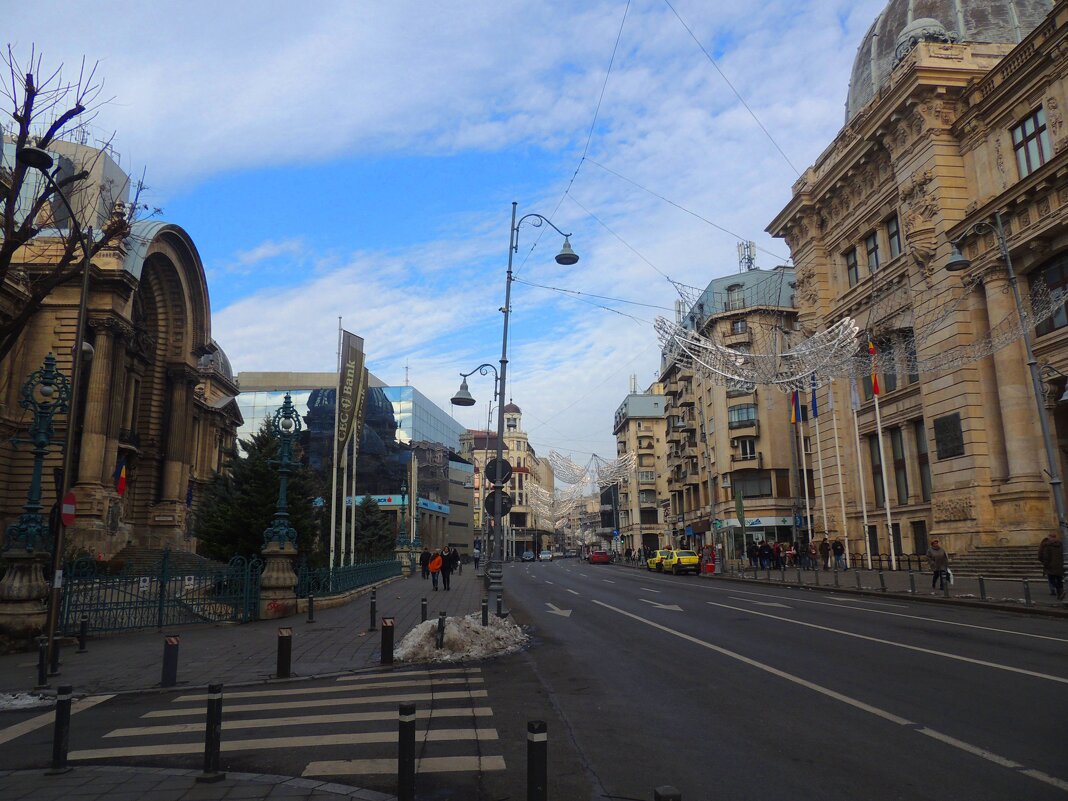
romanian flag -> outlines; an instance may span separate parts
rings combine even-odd
[[[126,488],[126,483],[127,477],[125,456],[123,456],[117,464],[113,477],[117,494],[121,497],[123,496]]]
[[[874,345],[870,339],[867,348],[872,361],[872,368],[871,379],[873,396],[878,396],[880,393],[877,374],[875,369],[876,363],[876,350]]]
[[[800,397],[799,392],[795,390],[792,393],[791,399],[790,422],[793,424],[797,424],[801,417]]]

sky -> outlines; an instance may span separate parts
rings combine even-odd
[[[555,264],[562,237],[532,216],[519,225],[511,288],[505,398],[523,409],[522,425],[539,455],[555,450],[578,463],[615,456],[613,418],[634,380],[641,391],[655,381],[660,361],[654,319],[673,316],[678,284],[703,289],[710,280],[738,272],[737,243],[753,239],[761,269],[789,262],[789,248],[763,231],[790,199],[792,185],[840,131],[855,47],[883,5],[881,0],[775,0],[763,3],[696,0],[465,0],[461,2],[206,2],[158,3],[37,0],[4,9],[11,53],[23,60],[34,47],[45,65],[75,78],[83,59],[96,66],[105,85],[92,136],[112,142],[124,169],[146,177],[148,203],[189,233],[206,268],[212,309],[212,332],[236,371],[324,371],[336,369],[338,323],[364,339],[369,369],[389,385],[411,384],[467,427],[485,428],[494,388],[492,375],[468,380],[477,405],[468,409],[449,405],[463,372],[500,360],[511,213],[544,215],[566,234],[581,260],[571,268]]]

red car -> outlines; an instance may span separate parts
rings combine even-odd
[[[594,564],[598,563],[609,564],[611,560],[608,552],[603,550],[596,550],[591,552],[588,560],[590,564]]]

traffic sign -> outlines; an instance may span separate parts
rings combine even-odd
[[[495,514],[495,499],[500,492],[501,504],[501,514],[505,515],[509,513],[513,504],[510,494],[502,490],[493,490],[487,494],[484,503],[484,508],[488,514]]]
[[[513,472],[513,468],[507,460],[494,458],[488,461],[485,467],[485,474],[488,480],[496,485],[503,485],[509,480]]]
[[[73,525],[76,519],[76,497],[74,492],[69,492],[64,496],[61,508],[61,521],[65,527]]]

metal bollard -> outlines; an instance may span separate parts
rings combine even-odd
[[[942,576],[942,585],[943,595],[946,599],[950,597],[950,581],[946,576]]]
[[[981,601],[986,601],[987,599],[985,580],[982,576],[978,577],[978,583]]]
[[[527,748],[527,801],[546,801],[547,797],[547,729],[545,721],[529,721],[527,727],[528,731]]]
[[[483,596],[481,600],[481,624],[483,627],[488,626],[488,597]]]
[[[86,653],[87,649],[86,645],[87,641],[89,618],[88,613],[83,613],[80,618],[80,622],[78,640],[78,648],[77,653]]]
[[[49,687],[48,680],[47,664],[48,654],[47,638],[42,636],[38,638],[38,675],[36,689],[42,689]]]
[[[403,704],[399,705],[398,724],[398,801],[415,801],[415,728],[416,716],[414,704]]]
[[[839,575],[839,571],[836,565],[833,572],[833,579],[834,587],[837,588],[840,586],[839,579],[840,579]]]
[[[53,736],[53,748],[51,768],[46,772],[50,774],[64,773],[70,770],[67,764],[71,710],[72,686],[65,685],[59,687],[57,691],[54,729]]]
[[[1023,584],[1025,605],[1029,606],[1033,605],[1029,581],[1028,579],[1023,579]]]
[[[289,678],[292,674],[291,670],[292,652],[292,628],[288,627],[278,627],[276,678]]]
[[[436,637],[436,648],[440,649],[443,647],[446,622],[446,612],[443,611],[439,613]]]
[[[172,687],[176,685],[177,681],[177,673],[179,650],[179,637],[176,635],[165,636],[163,660],[160,687]]]
[[[377,593],[376,589],[371,589],[370,606],[370,621],[368,631],[376,631],[377,611]]]
[[[820,571],[818,567],[814,568],[815,586],[821,586],[820,579]]]
[[[799,585],[803,584],[803,579],[802,572],[800,568],[798,568],[796,572],[797,572],[797,584]]]
[[[880,570],[878,574],[880,583],[880,589],[883,593],[887,591],[887,586],[884,572]]]
[[[859,568],[854,572],[856,587],[858,590],[862,589],[860,569]]]
[[[207,701],[203,774],[196,776],[196,781],[206,783],[216,782],[226,778],[226,773],[219,770],[220,764],[222,717],[222,684],[209,684],[208,689],[208,697]]]
[[[391,617],[383,617],[381,631],[380,660],[381,665],[393,665],[394,638],[395,619]]]
[[[654,789],[654,801],[682,801],[681,792],[672,786],[666,785]]]
[[[428,600],[424,597],[421,601],[421,622],[426,622],[428,618]]]
[[[766,579],[770,584],[771,580],[771,570],[769,567],[766,572]]]
[[[309,594],[308,599],[308,612],[307,623],[314,623],[315,621],[314,615],[315,609],[315,598],[313,594]]]
[[[917,593],[916,586],[915,573],[909,570],[909,577],[910,593],[915,594]]]
[[[60,660],[60,642],[58,636],[53,636],[52,641],[50,666],[49,669],[49,676],[56,676],[60,674],[59,668]]]

